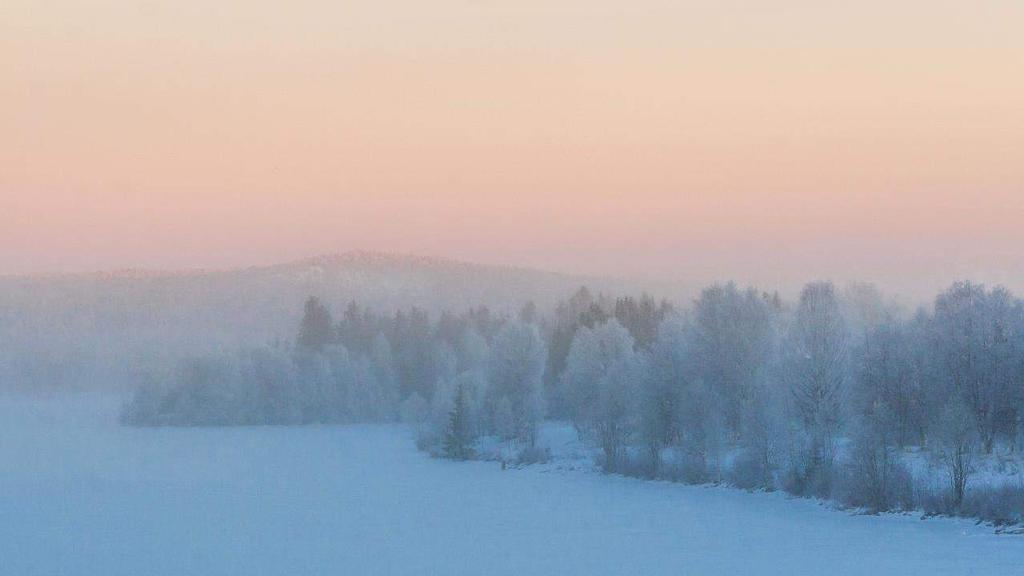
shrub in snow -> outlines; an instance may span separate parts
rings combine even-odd
[[[842,504],[867,510],[874,513],[896,510],[908,510],[914,507],[913,479],[907,467],[900,462],[894,450],[884,446],[863,444],[854,447],[849,460],[839,467],[837,476],[836,497]]]
[[[755,489],[773,490],[774,486],[771,467],[765,458],[763,452],[748,449],[744,449],[734,459],[732,465],[726,472],[726,480],[734,486],[750,490]]]
[[[514,461],[516,464],[525,465],[542,463],[546,463],[550,461],[552,457],[552,453],[550,448],[535,444],[535,445],[523,447],[515,456]]]
[[[957,516],[975,518],[1000,526],[1024,525],[1024,484],[1006,484],[999,486],[977,486],[966,492],[962,501],[957,505],[950,490],[934,490],[921,492],[918,505],[927,515]]]
[[[974,471],[973,466],[975,455],[978,449],[978,432],[973,420],[973,415],[966,404],[956,397],[947,407],[941,420],[937,425],[940,444],[940,456],[948,473],[951,501],[954,508],[958,508],[963,502],[969,478]]]
[[[960,513],[965,516],[979,518],[997,525],[1015,525],[1024,524],[1024,484],[996,486],[977,487],[968,492],[962,504]]]
[[[788,445],[787,456],[780,470],[780,485],[786,491],[797,496],[807,497],[828,498],[832,496],[832,491],[834,475],[834,457],[824,458],[817,451],[815,441],[803,430],[799,430],[789,436],[787,440]]]
[[[884,425],[893,421],[891,410],[886,405],[879,403],[872,413],[862,415],[858,421],[845,459],[839,467],[837,476],[836,497],[844,505],[862,508],[874,513],[898,509],[910,509],[913,505],[913,491],[911,475],[905,465],[900,461],[897,446],[899,433],[896,427]]]

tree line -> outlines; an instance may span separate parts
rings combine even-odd
[[[141,386],[124,410],[124,422],[139,425],[291,424],[402,420],[418,424],[422,447],[453,458],[472,458],[479,437],[495,437],[524,459],[544,457],[537,445],[538,428],[546,418],[570,421],[606,471],[690,482],[726,482],[746,488],[783,489],[798,495],[822,497],[873,510],[924,508],[941,513],[983,507],[972,514],[1020,520],[1022,497],[997,495],[1012,504],[990,502],[996,496],[968,488],[977,458],[1017,451],[1024,405],[1024,304],[1005,289],[960,282],[939,294],[932,305],[909,312],[891,303],[871,285],[855,284],[841,290],[826,281],[806,285],[795,302],[730,283],[708,287],[684,310],[646,296],[613,298],[581,289],[547,313],[528,303],[515,314],[497,314],[483,307],[433,317],[417,307],[389,314],[350,304],[337,319],[317,298],[309,298],[294,342],[188,360]],[[945,488],[936,491],[915,480],[903,457],[909,453],[926,454],[945,471]]]

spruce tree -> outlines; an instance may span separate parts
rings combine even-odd
[[[471,446],[472,438],[468,416],[468,409],[464,386],[460,384],[457,389],[454,404],[449,416],[449,421],[444,440],[444,453],[447,458],[462,460],[472,457],[472,450]]]
[[[311,295],[306,301],[304,308],[304,315],[301,322],[297,343],[300,349],[316,352],[322,351],[324,347],[335,341],[334,323],[330,312],[327,307],[323,305],[319,299]]]

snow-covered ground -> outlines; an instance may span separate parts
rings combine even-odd
[[[1005,446],[998,446],[991,455],[976,454],[972,461],[972,472],[968,484],[969,489],[985,486],[989,487],[1010,486],[1024,486],[1024,454],[1019,450],[1010,453]],[[915,479],[934,491],[947,489],[949,481],[948,471],[942,461],[933,454],[909,447],[901,452],[901,459]]]
[[[504,471],[494,462],[456,463],[430,459],[417,451],[406,430],[393,426],[196,429],[140,429],[119,427],[115,421],[116,404],[81,399],[54,401],[3,400],[0,404],[0,576],[116,575],[491,574],[648,574],[829,574],[1014,575],[1024,570],[1024,537],[993,534],[992,529],[960,520],[920,520],[912,516],[855,516],[784,496],[611,477],[548,465]]]

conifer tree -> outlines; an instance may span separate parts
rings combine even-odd
[[[301,322],[297,343],[300,349],[316,352],[320,352],[326,346],[335,340],[333,320],[330,312],[326,306],[322,304],[320,300],[314,296],[310,296],[306,301],[304,308],[304,315]]]
[[[472,440],[468,411],[468,405],[464,386],[460,383],[457,388],[453,406],[449,416],[449,420],[444,440],[444,452],[445,456],[452,459],[463,460],[470,458],[472,454],[471,444]]]

